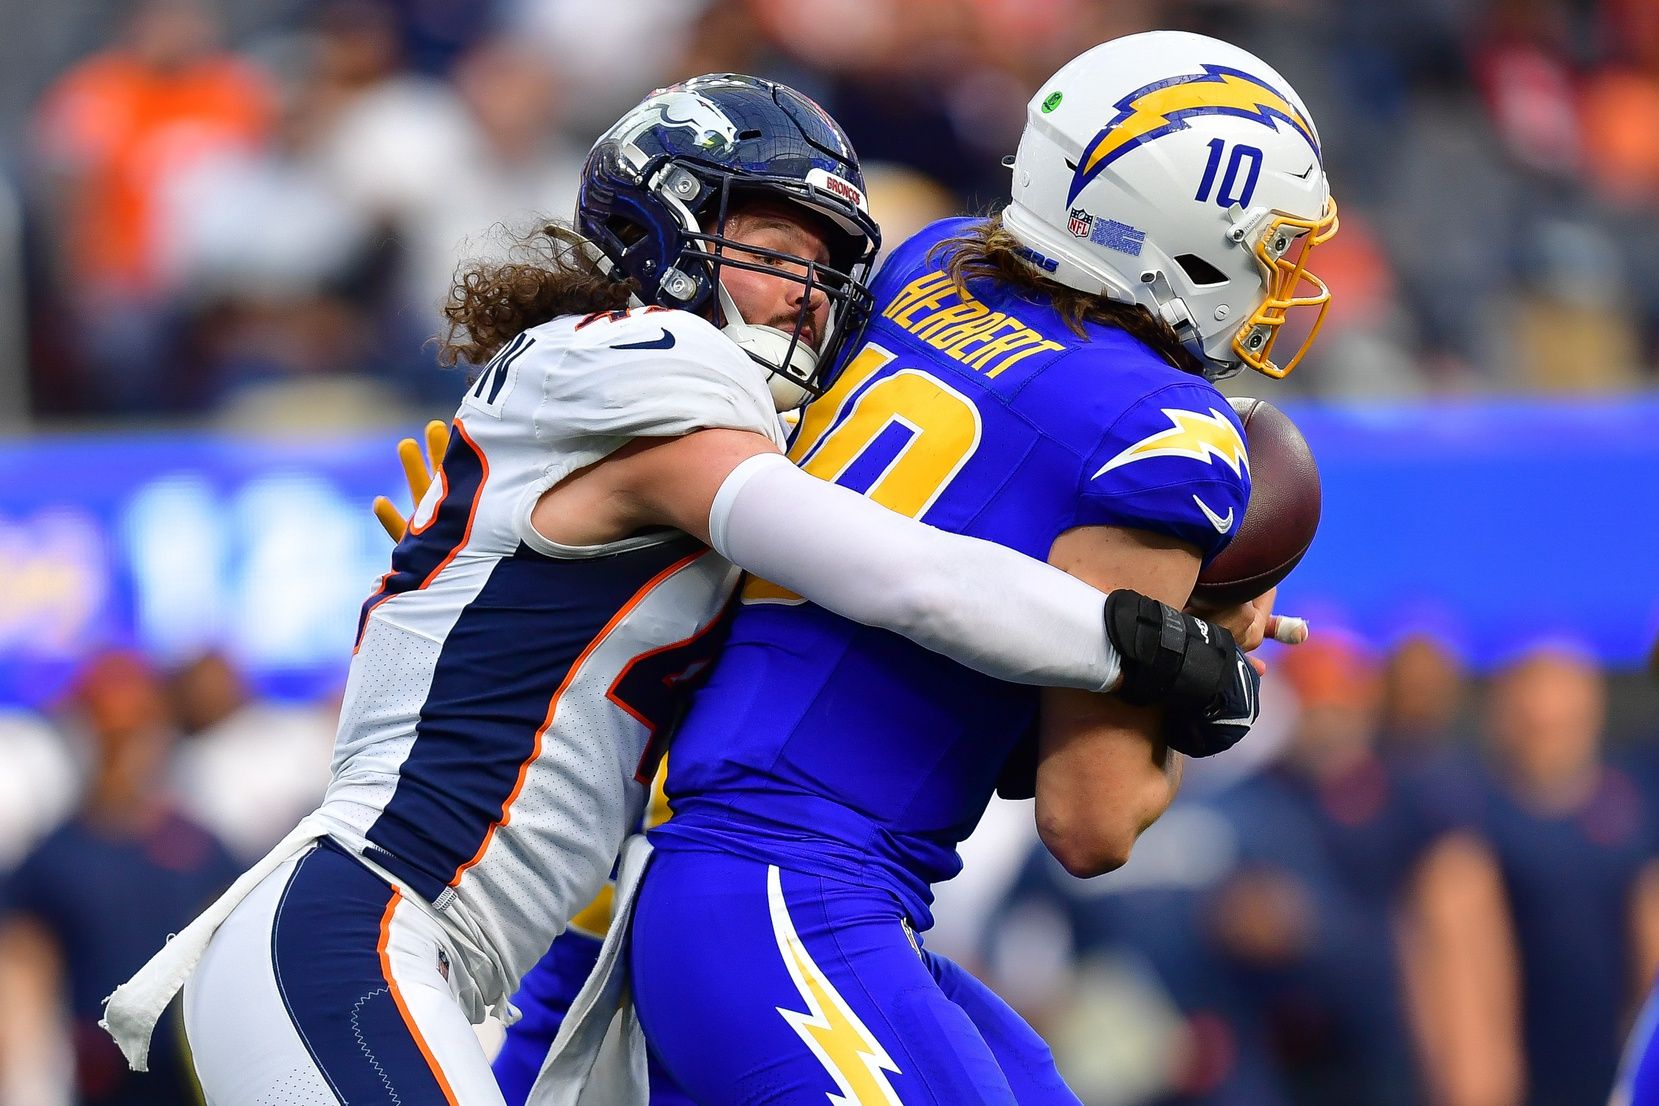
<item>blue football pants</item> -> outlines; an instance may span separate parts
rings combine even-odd
[[[958,965],[926,951],[909,927],[892,892],[795,872],[726,854],[659,850],[650,862],[635,910],[630,954],[634,996],[652,1053],[696,1102],[711,1106],[822,1106],[829,1094],[863,1106],[992,1104],[1006,1106],[1080,1105],[1056,1071],[1048,1046],[1010,1007]]]

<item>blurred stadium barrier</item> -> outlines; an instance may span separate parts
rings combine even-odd
[[[33,438],[0,445],[0,703],[39,705],[54,695],[77,662],[102,646],[137,646],[163,662],[189,657],[211,644],[226,648],[250,672],[261,694],[282,698],[315,698],[338,689],[362,602],[386,567],[388,542],[367,509],[373,495],[403,488],[391,438],[378,435],[285,442],[186,432],[150,436]],[[1479,668],[1545,636],[1569,639],[1617,668],[1641,664],[1659,617],[1654,591],[1641,567],[1645,552],[1659,546],[1659,399],[1583,402],[1494,401],[1427,405],[1291,406],[1321,463],[1325,486],[1325,520],[1308,558],[1281,590],[1280,609],[1354,627],[1381,646],[1416,630],[1450,639]]]

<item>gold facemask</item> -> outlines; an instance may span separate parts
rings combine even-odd
[[[1308,259],[1316,247],[1331,239],[1339,228],[1336,202],[1328,198],[1321,216],[1316,221],[1275,215],[1257,241],[1254,252],[1268,285],[1268,296],[1236,333],[1232,348],[1244,364],[1277,380],[1287,376],[1307,352],[1320,331],[1330,299],[1330,291],[1323,281],[1308,270]],[[1288,311],[1293,308],[1316,308],[1318,313],[1309,332],[1291,358],[1281,367],[1270,358]]]

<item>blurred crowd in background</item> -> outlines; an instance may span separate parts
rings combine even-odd
[[[1118,872],[1086,882],[1068,877],[1036,842],[1030,804],[997,801],[965,850],[965,873],[942,887],[929,943],[975,969],[1043,1030],[1073,1086],[1089,1106],[1428,1106],[1602,1106],[1622,1041],[1659,961],[1659,762],[1649,731],[1609,733],[1605,674],[1566,644],[1538,643],[1476,682],[1443,640],[1411,637],[1381,657],[1329,625],[1306,645],[1274,654],[1263,721],[1245,744],[1213,761],[1191,762],[1182,794]],[[317,801],[327,780],[335,703],[274,704],[251,697],[233,665],[213,653],[166,673],[129,653],[93,657],[52,711],[0,718],[0,1106],[192,1102],[175,1021],[165,1026],[148,1075],[129,1074],[112,1042],[96,1028],[102,997]]]
[[[0,76],[0,236],[10,238],[0,288],[0,363],[28,378],[4,381],[5,407],[43,419],[220,413],[234,422],[397,422],[412,409],[446,411],[456,386],[427,347],[455,261],[542,215],[569,217],[578,165],[594,135],[655,84],[723,68],[777,77],[817,97],[850,132],[871,176],[871,200],[891,242],[930,218],[991,205],[1007,188],[1000,160],[1014,149],[1030,90],[1082,46],[1151,26],[1186,27],[1232,39],[1272,61],[1315,108],[1345,231],[1322,255],[1324,276],[1340,290],[1324,339],[1291,386],[1326,394],[1388,395],[1546,389],[1603,391],[1652,385],[1659,366],[1659,7],[1648,0],[710,0],[618,0],[599,19],[584,0],[142,0],[119,7],[93,0],[28,5],[11,2]]]
[[[1320,342],[1286,389],[1356,397],[1651,389],[1659,376],[1659,2],[1633,0],[609,0],[223,0],[0,2],[0,427],[148,424],[328,428],[413,425],[452,410],[459,383],[427,346],[454,265],[549,216],[568,217],[587,143],[651,87],[702,71],[753,71],[803,88],[842,121],[865,161],[873,207],[890,243],[931,219],[995,203],[1032,88],[1086,45],[1148,27],[1183,27],[1231,38],[1274,63],[1315,109],[1344,230],[1320,255],[1336,299]],[[1608,675],[1566,643],[1527,648],[1476,681],[1447,641],[1417,636],[1382,657],[1329,626],[1304,648],[1277,655],[1265,724],[1233,754],[1193,767],[1182,796],[1118,874],[1072,881],[1034,845],[1029,807],[998,802],[942,900],[934,946],[971,964],[1042,1029],[1088,1104],[1575,1106],[1604,1102],[1622,1038],[1659,961],[1659,765],[1627,674],[1607,722]],[[185,1102],[176,1034],[149,1077],[131,1076],[96,1024],[100,998],[316,801],[327,778],[335,705],[262,702],[218,653],[164,672],[142,655],[93,655],[49,711],[0,713],[0,1106]]]

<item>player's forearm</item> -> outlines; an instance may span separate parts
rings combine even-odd
[[[1179,783],[1181,757],[1157,741],[1158,715],[1156,708],[1135,707],[1114,699],[1081,695],[1069,689],[1050,689],[1043,694],[1039,726],[1039,756],[1036,780],[1036,823],[1044,845],[1070,873],[1084,878],[1115,869],[1127,861],[1136,839],[1169,807]]]
[[[712,545],[736,564],[845,617],[890,630],[988,675],[1016,682],[1099,691],[1115,685],[1120,661],[1103,632],[1104,594],[1061,571],[996,544],[942,531],[896,514],[855,493],[801,473],[780,456],[751,457],[731,473],[715,498],[709,521]]]

